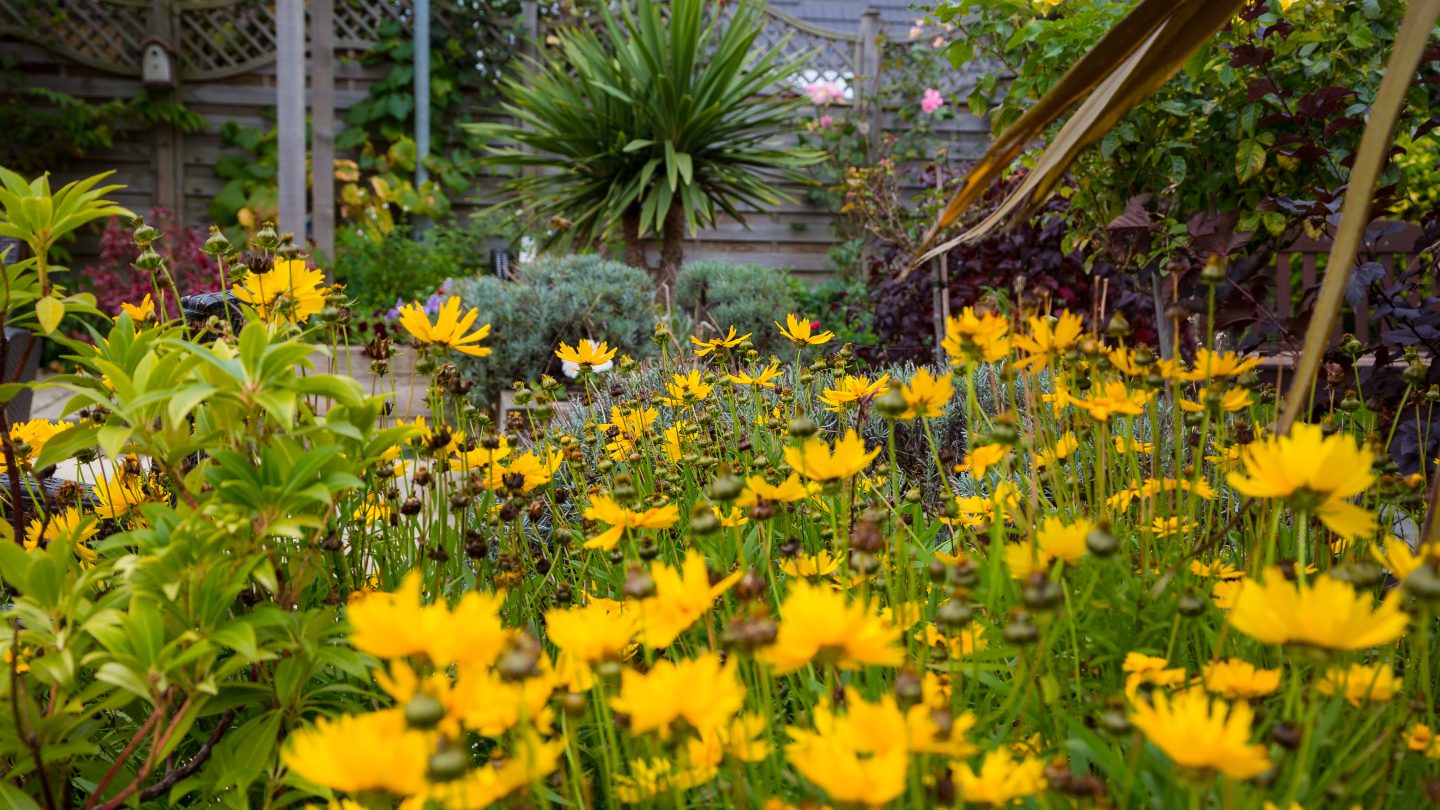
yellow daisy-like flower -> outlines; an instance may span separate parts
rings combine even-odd
[[[118,520],[138,512],[139,507],[148,500],[140,486],[138,477],[122,474],[112,478],[96,480],[93,490],[93,494],[96,500],[94,511],[100,517],[113,520]]]
[[[137,325],[155,317],[156,306],[151,294],[146,294],[138,305],[125,302],[121,302],[121,309],[123,313],[129,315]]]
[[[1234,779],[1250,779],[1269,769],[1271,765],[1266,746],[1250,743],[1253,713],[1248,704],[1238,703],[1231,706],[1220,700],[1212,700],[1203,690],[1191,689],[1171,697],[1160,691],[1152,695],[1152,703],[1138,702],[1131,713],[1132,723],[1154,744],[1177,764],[1194,772],[1223,774]]]
[[[1001,748],[988,752],[983,759],[978,773],[967,764],[960,766],[955,775],[959,794],[968,805],[972,804],[996,807],[1006,807],[1017,803],[1022,799],[1043,793],[1048,787],[1043,760],[1032,757],[1015,758],[1009,750]]]
[[[1044,447],[1035,454],[1034,463],[1037,470],[1049,469],[1059,462],[1068,458],[1079,446],[1078,436],[1072,431],[1067,431],[1052,444]]]
[[[705,399],[713,389],[712,385],[704,381],[699,371],[693,369],[685,374],[674,374],[671,381],[666,384],[669,395],[660,401],[669,407],[682,408],[688,408]]]
[[[638,611],[623,611],[605,603],[593,602],[587,605],[568,609],[546,611],[545,618],[547,636],[563,653],[585,663],[623,659],[638,629],[639,620]]]
[[[934,418],[942,415],[946,406],[955,393],[951,375],[936,376],[925,368],[920,368],[907,384],[901,387],[901,393],[907,405],[906,410],[901,414],[901,418],[907,420],[919,418]]]
[[[997,466],[1009,456],[1010,448],[1006,445],[997,443],[975,447],[967,454],[962,462],[954,467],[954,471],[958,473],[966,472],[974,479],[982,479],[990,468]]]
[[[1232,352],[1219,353],[1203,347],[1197,350],[1194,363],[1187,370],[1177,361],[1173,361],[1167,370],[1173,369],[1173,376],[1188,382],[1198,382],[1222,378],[1236,377],[1258,366],[1262,359],[1255,356],[1239,356]]]
[[[1126,656],[1122,664],[1122,669],[1126,674],[1125,694],[1133,702],[1138,700],[1141,687],[1147,685],[1152,687],[1173,686],[1183,684],[1187,680],[1185,669],[1171,667],[1167,659],[1131,651]]]
[[[1430,558],[1440,558],[1440,546],[1432,544],[1421,545],[1418,550],[1412,550],[1407,542],[1391,536],[1380,547],[1371,547],[1371,553],[1375,560],[1387,570],[1398,580],[1403,581],[1422,566]]]
[[[1230,625],[1264,644],[1297,644],[1338,651],[1366,649],[1390,643],[1404,634],[1409,618],[1400,609],[1401,591],[1395,590],[1375,609],[1370,595],[1360,593],[1348,584],[1329,576],[1318,577],[1310,584],[1290,584],[1276,568],[1268,571],[1263,582],[1244,580],[1229,616]]]
[[[783,375],[778,363],[772,363],[757,374],[753,376],[743,371],[737,374],[727,374],[729,381],[736,385],[755,386],[766,388],[774,388],[776,379]]]
[[[980,315],[971,307],[966,307],[960,315],[948,317],[942,346],[954,366],[980,362],[993,363],[1008,355],[1011,346],[1008,334],[1009,324],[1005,318],[991,313]]]
[[[1393,698],[1403,684],[1389,665],[1367,665],[1358,663],[1345,667],[1330,667],[1316,685],[1320,693],[1328,695],[1343,695],[1350,704],[1357,707],[1366,702],[1384,702]]]
[[[761,657],[773,664],[779,673],[793,672],[813,660],[851,669],[868,665],[895,666],[903,661],[904,653],[899,644],[902,631],[890,622],[872,614],[860,603],[847,603],[844,594],[824,586],[817,586],[801,580],[792,583],[780,609],[780,624],[775,643],[761,653]]]
[[[38,458],[45,445],[58,434],[74,426],[73,423],[64,421],[56,422],[43,418],[36,418],[25,421],[13,423],[10,428],[9,435],[19,461],[23,463],[32,463]]]
[[[1144,413],[1144,405],[1150,401],[1151,394],[1143,390],[1130,391],[1123,382],[1116,380],[1109,380],[1102,387],[1092,388],[1088,398],[1071,398],[1071,402],[1089,413],[1092,418],[1098,421],[1107,421],[1115,416],[1138,415]]]
[[[694,352],[697,357],[702,357],[714,353],[716,350],[734,348],[750,338],[753,333],[747,333],[742,336],[736,337],[736,329],[733,325],[729,327],[727,336],[714,338],[703,341],[692,335],[689,339],[695,348]]]
[[[432,325],[419,302],[408,304],[399,310],[399,323],[414,338],[424,344],[444,346],[470,356],[483,357],[492,354],[492,349],[476,345],[490,335],[491,325],[487,323],[472,332],[466,333],[478,318],[478,308],[471,308],[464,316],[460,315],[461,300],[453,295],[442,304]]]
[[[781,326],[778,321],[774,323],[783,336],[790,340],[798,346],[817,345],[823,344],[833,339],[834,335],[833,331],[814,332],[815,327],[811,321],[802,319],[794,313],[787,315],[787,322],[785,326]]]
[[[606,495],[595,495],[584,512],[584,518],[609,524],[610,528],[598,535],[589,539],[583,544],[585,548],[609,550],[617,544],[627,529],[664,529],[673,526],[679,519],[678,508],[672,503],[639,511],[628,509]]]
[[[1033,317],[1028,318],[1030,329],[1029,335],[1016,335],[1013,340],[1014,347],[1028,354],[1015,363],[1017,368],[1039,370],[1049,366],[1062,355],[1078,345],[1082,337],[1083,321],[1079,314],[1064,312],[1056,319]]]
[[[421,578],[419,572],[411,572],[397,591],[389,593],[364,593],[351,599],[346,608],[346,616],[352,627],[350,640],[355,648],[382,658],[401,658],[422,654],[437,666],[443,667],[455,662],[483,667],[493,664],[513,634],[502,626],[498,612],[505,601],[502,593],[470,591],[465,594],[452,610],[442,603],[426,605],[421,601]]]
[[[1239,411],[1249,407],[1252,402],[1252,397],[1249,391],[1242,388],[1232,388],[1224,390],[1218,390],[1207,386],[1200,391],[1197,400],[1193,401],[1184,399],[1179,400],[1180,407],[1187,412],[1202,413],[1212,404],[1219,412],[1228,413]]]
[[[514,493],[527,493],[550,482],[563,460],[562,454],[552,450],[544,459],[532,451],[511,458],[503,464],[498,462],[489,464],[482,482],[491,491],[508,491]]]
[[[604,341],[597,343],[588,339],[581,339],[574,348],[562,342],[554,355],[563,362],[571,363],[581,367],[587,367],[598,370],[603,370],[612,362],[617,350],[613,348],[608,347],[608,343]]]
[[[277,258],[272,269],[265,273],[253,272],[246,275],[241,283],[232,287],[232,292],[238,300],[254,308],[261,318],[267,322],[302,323],[324,308],[329,289],[325,286],[323,273],[317,268],[309,267],[303,259],[289,259]]]
[[[813,730],[801,727],[786,728],[791,741],[785,748],[786,758],[798,774],[821,789],[835,802],[864,807],[878,807],[888,804],[904,792],[909,762],[905,719],[891,698],[867,712],[863,707],[868,705],[857,697],[845,700],[849,712],[840,716],[827,701],[816,707],[813,713]]]
[[[716,600],[744,575],[742,571],[735,571],[712,584],[704,556],[696,551],[688,551],[679,569],[660,563],[651,565],[651,575],[655,588],[653,595],[642,600],[639,606],[641,624],[640,637],[645,645],[657,649],[667,647],[682,633],[693,625],[713,607]]]
[[[793,577],[816,578],[827,576],[838,569],[844,557],[823,549],[812,555],[799,555],[793,558],[782,559],[779,564],[780,570],[788,575]]]
[[[784,447],[784,457],[790,466],[806,478],[822,482],[848,479],[866,468],[880,452],[880,447],[867,451],[863,439],[851,428],[843,437],[836,441],[832,449],[823,439],[813,436],[805,440],[801,447]]]
[[[763,501],[778,503],[788,503],[802,500],[819,491],[819,485],[813,484],[807,485],[800,478],[799,473],[793,473],[784,481],[777,485],[769,484],[762,476],[750,476],[745,479],[746,485],[736,502],[738,506],[749,507]]]
[[[408,727],[403,710],[395,709],[332,719],[320,718],[315,726],[291,732],[281,755],[286,767],[306,780],[335,790],[347,792],[380,791],[408,797],[425,789],[428,760],[435,748],[428,735]]]
[[[1231,700],[1254,699],[1274,693],[1279,688],[1282,672],[1278,669],[1262,669],[1240,659],[1231,658],[1226,660],[1208,662],[1203,666],[1202,681],[1205,689],[1212,693]]]
[[[660,660],[644,675],[629,669],[622,673],[620,693],[610,700],[610,707],[629,716],[628,730],[634,734],[655,733],[668,741],[676,732],[693,731],[701,734],[714,733],[728,726],[744,705],[745,689],[738,677],[738,662],[734,658],[722,664],[719,654],[707,652],[694,659]]]
[[[841,412],[851,405],[870,400],[888,388],[889,379],[888,375],[883,375],[873,382],[863,377],[846,375],[837,383],[836,387],[825,389],[818,399],[826,405],[826,411]]]
[[[34,517],[27,523],[26,534],[23,545],[28,551],[57,542],[62,542],[73,545],[76,555],[86,562],[93,562],[96,558],[96,552],[84,544],[98,533],[97,521],[91,517],[84,514],[78,509],[72,507],[45,517]]]
[[[1298,511],[1313,515],[1343,539],[1353,539],[1373,532],[1376,525],[1375,515],[1345,500],[1364,492],[1376,480],[1372,467],[1374,455],[1368,447],[1357,444],[1351,437],[1338,434],[1326,437],[1319,425],[1296,424],[1288,436],[1270,436],[1247,445],[1242,452],[1243,471],[1232,472],[1226,477],[1231,487],[1243,494],[1255,498],[1284,499]]]
[[[1038,571],[1048,571],[1057,559],[1073,564],[1087,553],[1086,537],[1096,528],[1092,522],[1082,518],[1071,524],[1067,524],[1057,516],[1045,519],[1030,542],[1008,545],[1005,550],[1005,561],[1013,578],[1023,579]]]

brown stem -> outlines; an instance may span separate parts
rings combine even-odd
[[[17,622],[13,628],[11,651],[9,666],[10,674],[10,688],[12,699],[12,709],[17,733],[29,749],[35,762],[36,772],[41,784],[43,801],[47,810],[58,810],[45,766],[38,738],[25,728],[20,707],[19,688],[19,677],[20,649],[19,644],[20,626]]]
[[[233,721],[236,713],[233,708],[223,714],[218,724],[194,756],[187,762],[179,767],[167,772],[161,780],[140,791],[141,800],[149,800],[161,796],[181,780],[193,775],[208,759],[216,745],[226,732]]]
[[[108,786],[154,725],[156,720],[161,714],[157,707],[157,711],[153,711],[128,742],[114,761],[83,806],[81,810],[89,810],[100,797]]]
[[[118,810],[149,776],[155,762],[155,757],[166,745],[190,706],[193,697],[188,697],[171,719],[171,721],[159,738],[152,745],[151,750],[135,779],[110,800],[99,806],[99,810]],[[81,810],[86,810],[98,795],[98,790]]]
[[[10,438],[10,427],[7,409],[0,405],[0,446],[3,446],[3,454],[7,471],[10,506],[10,518],[12,526],[14,541],[23,545],[25,537],[24,514],[21,506],[22,492],[19,466],[15,456],[13,444]],[[8,359],[10,339],[0,327],[0,373],[5,368]]]

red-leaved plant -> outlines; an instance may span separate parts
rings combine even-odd
[[[100,241],[100,253],[96,263],[86,268],[80,277],[80,286],[96,296],[98,309],[113,315],[119,313],[123,302],[138,304],[147,294],[154,295],[156,288],[150,272],[133,266],[139,252],[132,238],[133,226],[113,217],[106,226]],[[206,234],[200,227],[184,227],[170,210],[157,206],[149,212],[146,220],[163,234],[152,246],[165,260],[165,264],[180,296],[219,290],[221,281],[214,258],[202,252]],[[170,316],[179,317],[178,303],[173,295],[165,295],[165,308]]]

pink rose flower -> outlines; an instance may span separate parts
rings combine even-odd
[[[821,128],[828,128],[833,125],[834,121],[830,115],[826,114],[821,116],[818,120],[818,126]]]
[[[920,104],[922,111],[926,114],[932,114],[945,104],[944,100],[940,93],[934,88],[927,88],[924,93]]]

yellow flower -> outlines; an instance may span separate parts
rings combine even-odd
[[[1202,690],[1191,689],[1171,697],[1160,691],[1152,695],[1153,705],[1142,701],[1135,705],[1131,717],[1133,724],[1178,765],[1195,772],[1210,773],[1219,772],[1229,777],[1242,780],[1252,778],[1269,769],[1271,764],[1265,745],[1249,743],[1253,714],[1248,704],[1240,703],[1231,706],[1220,700],[1211,700]]]
[[[659,416],[659,411],[654,408],[645,407],[623,408],[612,405],[610,410],[611,422],[599,425],[600,431],[608,433],[611,428],[615,428],[619,433],[632,437],[637,437],[646,432]]]
[[[488,466],[484,483],[489,490],[527,493],[550,482],[563,459],[560,453],[552,450],[544,460],[533,451],[528,452],[512,458],[505,464],[493,463]]]
[[[907,404],[907,408],[901,415],[901,419],[932,418],[941,416],[954,393],[953,381],[950,375],[939,376],[932,374],[927,368],[920,368],[908,383],[901,387],[901,393]]]
[[[473,469],[481,469],[495,463],[508,456],[512,449],[505,436],[502,434],[495,437],[495,447],[489,448],[482,443],[467,451],[460,447],[456,447],[456,454],[448,460],[448,466],[453,471],[467,471]]]
[[[351,519],[363,522],[366,525],[370,525],[388,520],[392,512],[387,502],[376,500],[371,493],[362,504],[353,511]]]
[[[1440,759],[1440,737],[1435,734],[1427,724],[1417,723],[1408,728],[1405,734],[1406,747],[1411,751],[1422,753],[1427,757],[1433,759]]]
[[[807,485],[801,481],[798,473],[792,473],[785,481],[777,485],[770,485],[762,476],[750,476],[746,478],[746,488],[736,501],[737,505],[744,507],[752,506],[761,501],[780,503],[788,503],[802,500],[812,494],[819,491],[818,485]]]
[[[1223,580],[1229,580],[1238,579],[1244,577],[1244,572],[1236,568],[1233,564],[1222,561],[1216,561],[1212,563],[1205,563],[1198,560],[1191,560],[1189,567],[1190,572],[1196,576],[1208,578],[1217,578]]]
[[[639,606],[641,625],[641,640],[648,646],[656,649],[666,647],[710,610],[716,600],[744,575],[741,571],[732,572],[712,586],[704,556],[696,550],[687,551],[681,567],[677,569],[662,563],[654,563],[650,569],[655,588],[654,594],[642,600]]]
[[[790,340],[798,346],[815,345],[823,344],[829,341],[834,337],[834,333],[830,331],[818,333],[813,332],[814,327],[810,321],[802,319],[795,314],[788,314],[787,319],[787,326],[781,326],[778,322],[774,323],[783,336]]]
[[[840,380],[835,388],[827,389],[818,397],[825,404],[827,410],[834,412],[842,412],[851,404],[869,400],[888,388],[889,378],[887,374],[872,382],[863,377],[847,375]]]
[[[587,605],[563,610],[550,610],[545,613],[546,633],[551,642],[564,653],[586,663],[623,659],[638,629],[638,612],[617,610],[609,604],[593,602]]]
[[[1371,553],[1377,562],[1390,572],[1395,579],[1403,581],[1423,565],[1428,557],[1440,557],[1440,547],[1432,544],[1422,545],[1417,551],[1412,551],[1408,543],[1392,536],[1385,541],[1381,547],[1371,547]]]
[[[704,356],[712,353],[721,348],[734,348],[750,338],[753,333],[748,333],[737,338],[735,326],[729,326],[728,336],[722,338],[718,337],[703,341],[692,335],[689,340],[696,347],[694,352],[696,356]]]
[[[365,714],[342,716],[332,720],[321,717],[314,726],[294,731],[289,735],[282,753],[282,761],[292,772],[313,783],[344,792],[380,791],[406,796],[418,793],[425,788],[427,763],[434,749],[426,734],[408,728],[402,709],[395,709]]]
[[[1210,404],[1212,398],[1219,411],[1227,413],[1239,411],[1249,407],[1253,399],[1248,391],[1242,388],[1233,388],[1221,391],[1208,386],[1201,390],[1196,401],[1180,399],[1178,404],[1185,412],[1203,413]]]
[[[975,447],[968,453],[963,461],[955,467],[955,473],[968,472],[972,478],[982,479],[990,468],[998,465],[1009,456],[1010,450],[1005,444],[989,444]]]
[[[1350,705],[1358,707],[1365,702],[1384,702],[1390,700],[1403,685],[1389,665],[1352,664],[1348,667],[1330,667],[1316,686],[1323,695],[1343,694]]]
[[[607,342],[596,343],[588,339],[581,339],[574,348],[563,342],[554,354],[563,362],[573,363],[577,366],[587,366],[596,370],[604,370],[612,362],[617,350],[609,347]]]
[[[99,479],[94,483],[93,494],[96,500],[94,510],[97,515],[103,518],[117,520],[137,512],[140,505],[146,502],[147,498],[141,489],[138,478],[121,473],[113,478]]]
[[[1195,360],[1190,369],[1186,370],[1176,361],[1172,361],[1166,369],[1174,368],[1173,376],[1186,382],[1197,382],[1221,378],[1236,377],[1258,366],[1261,360],[1255,356],[1241,357],[1232,352],[1217,353],[1202,347],[1197,350]],[[1168,365],[1162,361],[1162,366]]]
[[[1182,668],[1171,668],[1168,659],[1132,651],[1127,653],[1122,665],[1122,670],[1127,674],[1125,692],[1128,698],[1133,702],[1138,700],[1141,687],[1147,685],[1152,687],[1181,685],[1186,681],[1186,671]]]
[[[779,564],[780,570],[790,576],[794,577],[815,578],[827,576],[837,570],[844,557],[823,549],[812,555],[799,555],[793,558],[782,559]]]
[[[786,758],[799,774],[822,790],[835,802],[872,807],[888,804],[904,791],[910,751],[907,719],[889,695],[876,704],[864,702],[852,688],[846,691],[846,713],[838,716],[829,701],[823,702],[813,710],[813,730],[800,727],[786,728],[791,741],[785,748]],[[929,710],[922,703],[913,708],[928,714]]]
[[[792,672],[815,659],[849,669],[869,665],[896,666],[902,662],[905,653],[899,645],[901,631],[890,622],[872,614],[860,603],[847,603],[844,594],[826,587],[813,585],[803,580],[794,580],[780,608],[780,624],[774,644],[762,652],[761,657],[773,664],[780,674]]]
[[[718,765],[724,752],[716,745],[713,733],[709,738],[692,738],[687,740],[679,756],[673,758],[655,757],[648,759],[635,759],[630,762],[630,774],[614,774],[615,795],[622,803],[639,804],[663,795],[679,791],[685,791],[712,781],[718,773]]]
[[[1151,442],[1146,442],[1120,435],[1116,435],[1113,439],[1117,453],[1126,454],[1130,453],[1148,455],[1154,452],[1154,444]]]
[[[865,469],[880,452],[880,447],[867,451],[864,442],[853,429],[849,429],[843,438],[836,441],[832,450],[821,438],[813,436],[805,440],[801,447],[785,447],[784,452],[786,462],[795,470],[808,479],[819,481],[840,481],[851,477]]]
[[[1092,388],[1090,396],[1084,399],[1071,397],[1071,402],[1087,411],[1096,421],[1108,421],[1112,416],[1123,415],[1138,415],[1144,413],[1144,405],[1150,400],[1150,394],[1144,390],[1129,391],[1123,382],[1115,380],[1109,380],[1102,387]]]
[[[401,658],[414,655],[425,655],[434,665],[443,667],[455,662],[485,666],[494,662],[511,638],[511,633],[502,626],[498,613],[504,600],[503,594],[474,591],[467,592],[451,611],[445,604],[421,604],[421,577],[417,571],[407,576],[398,590],[392,593],[369,593],[352,598],[345,612],[352,628],[350,638],[353,647],[381,658]]]
[[[1211,588],[1211,597],[1217,606],[1223,610],[1232,610],[1237,602],[1239,595],[1243,589],[1243,584],[1246,580],[1242,577],[1218,582]]]
[[[1208,662],[1204,665],[1202,679],[1205,687],[1208,691],[1231,700],[1258,698],[1271,694],[1279,688],[1282,672],[1278,669],[1262,669],[1240,659],[1231,658],[1225,660]]]
[[[1048,785],[1044,772],[1045,762],[1035,757],[1014,758],[1009,750],[1001,748],[988,752],[983,759],[978,774],[967,764],[962,764],[956,772],[957,790],[966,803],[1002,807],[1018,803],[1021,799],[1043,793]]]
[[[673,375],[672,381],[667,383],[668,397],[662,398],[662,403],[670,407],[687,408],[705,399],[712,390],[713,386],[703,381],[700,372],[692,369],[688,374],[677,374]]]
[[[746,512],[737,506],[732,506],[728,512],[722,511],[720,507],[716,506],[712,506],[712,512],[719,521],[721,526],[727,528],[733,528],[745,525],[749,523],[750,519]]]
[[[1067,351],[1078,345],[1082,336],[1083,320],[1079,314],[1064,312],[1052,323],[1052,319],[1031,316],[1028,320],[1030,327],[1030,335],[1017,335],[1013,340],[1015,347],[1028,354],[1014,364],[1022,370],[1032,367],[1037,370],[1047,367]]]
[[[966,307],[960,315],[948,317],[942,346],[954,366],[979,362],[994,363],[1009,354],[1008,323],[1003,317],[989,313],[978,316],[972,307]]]
[[[73,423],[64,421],[56,422],[43,418],[36,418],[31,420],[13,423],[10,428],[9,436],[15,448],[17,460],[23,463],[32,463],[38,458],[46,443],[61,432],[74,426]]]
[[[304,259],[289,259],[277,258],[272,269],[265,273],[250,272],[231,290],[237,299],[255,309],[259,316],[267,322],[302,323],[324,308],[329,289],[324,286],[324,275],[319,269],[308,267]]]
[[[1404,634],[1409,619],[1400,609],[1400,590],[1393,591],[1375,610],[1371,599],[1340,580],[1327,576],[1316,578],[1312,584],[1289,584],[1278,570],[1271,569],[1263,582],[1246,581],[1236,597],[1228,622],[1236,629],[1265,644],[1298,644],[1333,650],[1358,650],[1388,644]]]
[[[121,309],[124,314],[129,315],[134,323],[139,324],[154,317],[156,312],[155,303],[151,294],[146,294],[139,305],[126,302],[121,302]]]
[[[722,664],[719,654],[707,652],[694,659],[660,660],[644,675],[628,669],[623,672],[619,694],[610,700],[610,707],[629,716],[628,730],[633,734],[656,733],[666,741],[677,731],[692,730],[701,734],[712,733],[728,726],[744,704],[745,690],[738,677],[736,658]]]
[[[975,622],[960,630],[946,633],[942,632],[932,624],[926,624],[923,633],[923,639],[926,645],[932,647],[939,646],[945,648],[949,658],[959,659],[987,649],[988,643],[984,636],[982,627]]]
[[[75,554],[87,562],[93,562],[96,558],[96,552],[84,544],[98,532],[97,522],[77,509],[72,507],[46,517],[37,517],[30,520],[27,526],[26,536],[23,544],[27,551],[58,542],[74,545]]]
[[[673,503],[636,512],[627,508],[606,495],[595,495],[583,513],[585,518],[609,524],[610,528],[585,542],[583,547],[609,550],[617,544],[627,529],[662,529],[672,527],[679,519],[678,509]]]
[[[1058,559],[1073,564],[1087,553],[1086,537],[1095,529],[1093,522],[1083,518],[1070,525],[1057,517],[1050,517],[1045,519],[1030,542],[1008,545],[1005,549],[1005,560],[1013,578],[1024,579],[1037,572],[1048,571]]]
[[[1195,530],[1198,524],[1193,520],[1178,516],[1166,517],[1155,517],[1150,527],[1156,537],[1162,539],[1189,534]]]
[[[472,308],[462,317],[460,313],[461,299],[452,295],[442,305],[432,326],[420,303],[407,304],[399,310],[399,321],[402,327],[417,340],[425,344],[445,346],[467,355],[478,357],[488,356],[492,352],[491,348],[475,345],[490,335],[491,325],[487,323],[470,333],[465,333],[478,318],[478,308]]]
[[[1067,459],[1079,446],[1078,438],[1073,431],[1066,431],[1054,444],[1043,448],[1034,456],[1034,463],[1037,470],[1048,469],[1058,462]]]
[[[733,383],[739,385],[754,385],[766,388],[775,388],[774,380],[780,377],[782,373],[777,363],[772,363],[758,374],[753,376],[743,371],[738,374],[730,374],[726,376]]]
[[[1229,485],[1249,497],[1285,499],[1298,511],[1314,515],[1341,538],[1350,539],[1374,532],[1375,515],[1345,500],[1361,493],[1374,482],[1373,454],[1369,448],[1358,444],[1348,436],[1338,434],[1326,437],[1319,425],[1296,424],[1288,436],[1270,436],[1247,445],[1242,452],[1243,472],[1231,472],[1228,477]]]

